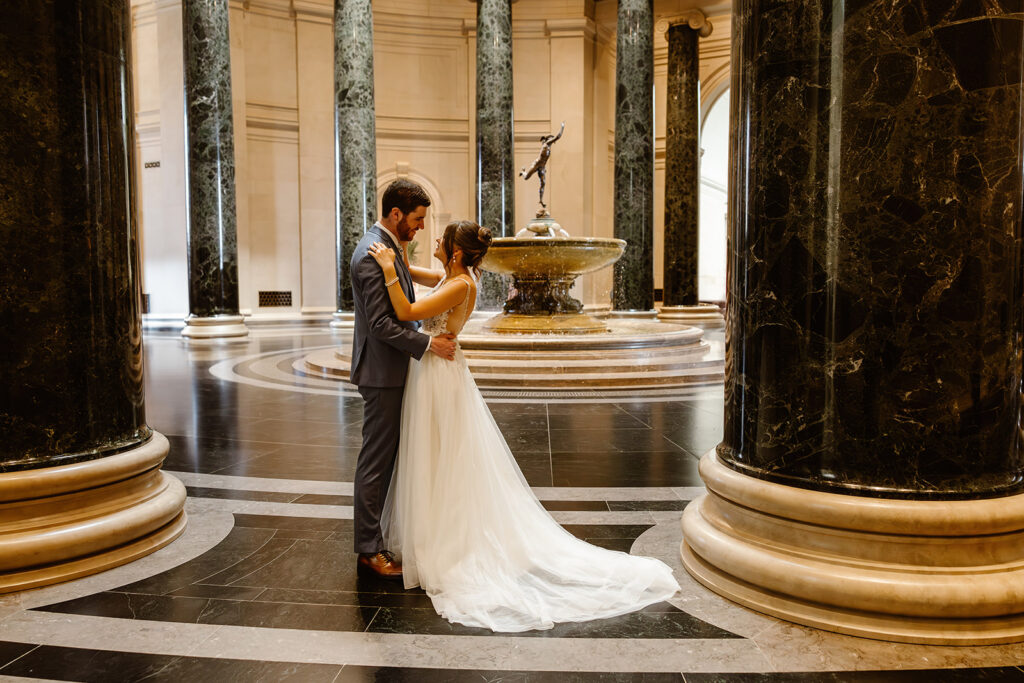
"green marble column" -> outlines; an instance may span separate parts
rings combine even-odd
[[[190,315],[182,335],[195,338],[238,337],[249,334],[239,314],[237,235],[228,10],[228,0],[182,0],[184,59],[188,202],[188,262]]]
[[[511,0],[477,0],[476,78],[477,115],[476,120],[477,152],[476,204],[477,222],[491,229],[495,237],[511,237],[515,236],[514,210],[513,86]],[[478,305],[483,309],[494,310],[501,307],[508,295],[509,279],[493,273],[484,272]]]
[[[334,0],[334,36],[336,195],[336,243],[338,264],[337,317],[353,312],[353,297],[350,272],[350,261],[358,242],[367,229],[374,224],[378,208],[376,204],[376,152],[373,57],[373,18],[370,0]]]
[[[653,243],[654,139],[653,96],[653,0],[619,0],[617,32],[614,176],[614,236],[627,242],[624,256],[614,265],[613,312],[654,315]]]

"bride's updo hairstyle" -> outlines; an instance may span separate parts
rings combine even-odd
[[[462,251],[462,265],[472,270],[478,280],[480,276],[479,265],[487,251],[492,241],[492,234],[490,228],[482,227],[472,221],[463,220],[450,223],[446,226],[442,241],[443,252],[447,255],[452,255],[457,248]]]

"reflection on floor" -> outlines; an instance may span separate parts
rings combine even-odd
[[[841,636],[790,625],[730,604],[688,579],[678,560],[680,510],[701,491],[696,459],[720,441],[722,418],[722,390],[636,393],[626,401],[597,394],[542,396],[503,392],[488,402],[531,487],[552,515],[574,535],[607,548],[661,557],[673,567],[684,589],[671,601],[622,617],[509,636],[451,624],[436,616],[424,592],[357,576],[351,548],[351,483],[360,440],[362,402],[349,387],[326,387],[292,376],[289,353],[336,343],[331,333],[283,330],[256,334],[245,344],[190,348],[174,337],[147,337],[147,407],[150,425],[168,436],[172,450],[164,466],[188,486],[190,525],[179,541],[147,558],[93,577],[0,598],[0,677],[95,681],[123,680],[353,681],[915,681],[1024,681],[1024,646],[955,648],[902,645]],[[249,372],[263,358],[273,367]]]

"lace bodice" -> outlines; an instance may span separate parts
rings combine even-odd
[[[426,319],[422,321],[421,331],[432,337],[441,335],[447,333],[447,326],[449,314],[452,310],[450,309],[435,316]],[[430,293],[431,295],[436,290],[436,286]]]
[[[422,322],[421,331],[432,337],[441,335],[451,332],[456,333],[460,331],[465,322],[468,317],[468,311],[465,309],[468,301],[468,291],[467,293],[467,299],[458,305],[439,314],[423,320]],[[455,310],[460,310],[462,320],[458,325],[456,330],[449,329],[449,317]],[[425,295],[430,297],[447,281],[443,279]]]

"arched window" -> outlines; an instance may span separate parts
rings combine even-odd
[[[703,123],[701,134],[701,147],[703,151],[701,159],[700,192],[698,292],[700,301],[724,301],[726,289],[726,243],[727,229],[726,218],[728,186],[729,110],[729,91],[725,90],[713,103]]]

